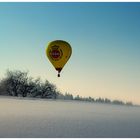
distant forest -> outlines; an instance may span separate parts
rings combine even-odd
[[[18,70],[14,71],[10,71],[8,69],[4,78],[0,80],[0,95],[9,96],[15,96],[20,97],[18,96],[25,97],[30,97],[41,98],[54,99],[73,100],[84,101],[88,102],[101,103],[111,104],[122,105],[126,105],[131,106],[134,104],[131,102],[125,102],[118,100],[111,100],[107,98],[101,98],[101,97],[94,99],[96,98],[90,97],[82,97],[78,95],[75,98],[72,94],[68,93],[64,93],[66,94],[61,93],[53,83],[51,83],[47,80],[44,82],[39,78],[34,79],[33,77],[29,77],[28,74],[28,72],[23,72]]]

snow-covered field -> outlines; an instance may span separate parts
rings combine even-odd
[[[5,97],[0,97],[0,137],[11,137],[18,138],[22,137],[25,138],[30,137],[35,138],[42,137],[46,138],[47,137],[52,137],[63,138],[61,137],[70,138],[68,137],[77,138],[75,137],[83,138],[108,137],[140,137],[140,107],[133,107],[114,105],[99,104],[74,101],[60,101],[32,99],[21,99]]]

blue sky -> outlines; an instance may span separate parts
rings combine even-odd
[[[51,2],[41,3],[0,3],[0,58],[1,62],[0,69],[0,76],[3,77],[7,69],[14,70],[16,69],[21,70],[28,70],[30,75],[37,77],[39,76],[43,79],[47,79],[56,84],[59,90],[63,92],[69,92],[75,95],[98,97],[107,97],[111,99],[120,99],[126,101],[132,101],[140,104],[140,53],[140,3],[84,3],[66,3],[62,2],[58,3],[49,3]],[[51,64],[47,59],[45,55],[45,49],[48,43],[57,39],[66,40],[71,44],[73,51],[72,55],[69,61],[65,66],[61,73],[61,78],[57,78],[57,73]]]

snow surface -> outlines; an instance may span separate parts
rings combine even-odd
[[[98,137],[103,138],[101,137],[110,138],[108,137],[115,138],[120,138],[127,137],[125,138],[136,137],[140,137],[140,107],[132,107],[116,105],[112,105],[93,103],[73,101],[48,100],[34,99],[13,98],[5,97],[0,97],[0,137],[3,138],[33,138],[63,138],[61,137],[68,138],[90,138],[88,137],[94,138]]]

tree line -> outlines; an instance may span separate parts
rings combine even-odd
[[[114,104],[121,105],[128,105],[132,106],[134,104],[131,102],[124,102],[119,100],[115,100],[111,101],[110,99],[106,98],[100,98],[100,97],[96,99],[91,97],[82,97],[78,95],[75,97],[71,94],[70,93],[66,93],[64,94],[57,90],[57,86],[52,83],[51,83],[47,80],[44,81],[44,82],[39,78],[34,79],[33,77],[28,76],[28,72],[23,72],[18,70],[14,71],[10,71],[8,69],[4,78],[0,80],[0,95],[11,96],[15,96],[20,97],[18,96],[25,97],[34,97],[39,98],[56,99],[71,100],[84,101],[100,103]]]

